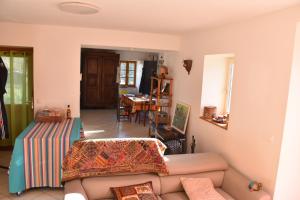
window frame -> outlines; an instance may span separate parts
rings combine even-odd
[[[121,62],[120,60],[120,87],[136,87],[136,77],[137,65],[137,61],[126,61],[122,60]],[[126,63],[126,72],[125,77],[122,77],[121,74],[121,70],[122,72],[121,67],[122,63]],[[129,84],[129,78],[133,78],[128,76],[130,71],[134,71],[134,82],[133,84]],[[129,70],[129,66],[130,64],[134,64],[134,70]],[[121,79],[124,78],[125,78],[125,84],[121,84]]]
[[[230,112],[231,106],[232,92],[233,80],[234,76],[235,62],[234,58],[228,58],[228,66],[227,83],[226,92],[225,103],[225,107],[224,109],[228,115]]]

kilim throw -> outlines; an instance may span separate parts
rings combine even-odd
[[[52,123],[36,123],[35,125],[28,133],[23,139],[24,143],[24,155],[25,177],[25,181],[26,189],[37,187],[61,187],[62,166],[62,162],[64,158],[70,147],[70,137],[72,129],[74,123],[74,119],[66,119],[62,122]]]
[[[75,142],[65,158],[63,165],[63,175],[62,182],[78,178],[112,175],[118,174],[139,173],[154,173],[167,174],[168,172],[163,156],[166,146],[157,139],[147,138],[130,138],[126,139],[92,139],[82,140]]]

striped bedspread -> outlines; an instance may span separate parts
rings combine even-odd
[[[61,168],[63,159],[70,147],[70,136],[72,132],[72,128],[74,124],[74,119],[67,119],[60,123],[36,123],[23,139],[24,145],[24,167],[25,183],[26,189],[37,187],[61,187],[62,168]]]

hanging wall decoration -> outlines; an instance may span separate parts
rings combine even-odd
[[[189,75],[192,67],[192,60],[183,60],[183,66],[187,71]]]

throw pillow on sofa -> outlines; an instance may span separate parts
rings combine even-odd
[[[181,182],[186,193],[190,200],[225,200],[215,189],[211,179],[207,178],[187,178],[184,177],[180,178]]]
[[[120,187],[112,187],[111,189],[113,193],[114,197],[114,199],[119,200],[158,200],[156,196],[153,191],[152,182],[150,182],[152,181],[140,184],[132,185]]]

